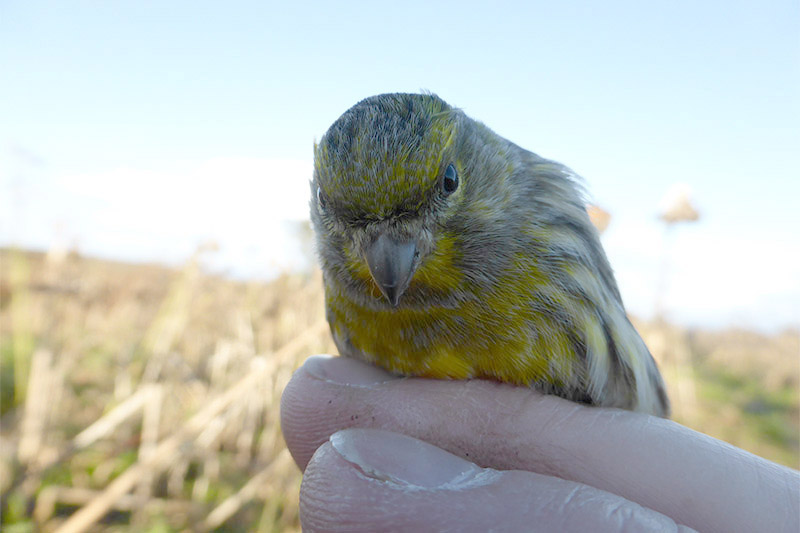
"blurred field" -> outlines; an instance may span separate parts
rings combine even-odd
[[[193,260],[179,271],[153,265],[131,265],[79,257],[0,250],[0,488],[3,531],[299,531],[297,502],[300,474],[284,447],[279,428],[279,398],[292,372],[310,353],[336,352],[325,325],[320,274],[285,276],[269,284],[237,282],[204,274]],[[669,385],[677,421],[782,464],[797,468],[800,454],[800,334],[792,330],[770,337],[747,331],[685,331],[666,324],[642,323],[638,326],[661,365]]]

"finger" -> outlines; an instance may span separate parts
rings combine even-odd
[[[713,531],[795,531],[800,520],[800,478],[797,473],[666,420],[613,409],[589,408],[528,389],[479,380],[464,382],[420,379],[395,379],[380,370],[348,358],[312,358],[298,371],[285,391],[282,404],[282,425],[289,448],[299,465],[304,468],[314,450],[339,429],[353,427],[389,429],[427,441],[478,464],[503,470],[522,469],[584,483],[620,495],[697,529]]]
[[[380,430],[350,429],[335,433],[328,442],[319,448],[307,468],[301,490],[301,519],[304,531],[594,531],[688,531],[665,516],[615,495],[585,485],[528,472],[485,469],[422,441],[396,433]]]
[[[337,391],[349,395],[361,396],[361,387],[372,387],[380,383],[400,379],[376,367],[337,357],[321,355],[310,357],[294,375],[282,394],[281,403],[281,429],[286,443],[296,463],[303,471],[314,453],[335,431],[350,427],[381,427],[364,424],[365,411],[353,412],[354,405],[360,403],[358,399],[335,398]],[[347,385],[338,384],[336,379],[329,380],[329,372],[342,368]],[[377,419],[371,422],[378,424]]]

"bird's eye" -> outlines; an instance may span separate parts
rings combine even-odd
[[[453,164],[449,164],[446,169],[443,178],[442,183],[442,187],[443,193],[447,196],[451,194],[458,188],[459,182],[459,178],[456,170]]]
[[[319,208],[324,210],[326,207],[326,200],[323,192],[322,192],[320,187],[318,187],[317,190],[317,199],[319,207]]]

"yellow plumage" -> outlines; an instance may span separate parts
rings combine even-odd
[[[396,94],[375,96],[358,103],[335,122],[316,147],[311,214],[325,280],[327,313],[334,338],[342,354],[371,362],[398,374],[451,379],[488,378],[531,387],[589,404],[621,407],[667,416],[668,404],[659,372],[646,347],[626,317],[614,278],[571,173],[564,167],[517,147],[433,95]]]

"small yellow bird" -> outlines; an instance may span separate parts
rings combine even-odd
[[[566,167],[522,149],[432,94],[385,94],[364,99],[339,117],[315,147],[315,167],[312,185],[311,218],[324,277],[327,317],[340,354],[376,364],[397,374],[452,379],[487,378],[530,387],[587,404],[629,409],[666,417],[670,409],[660,372],[644,343],[627,318],[613,274],[590,219],[574,176]]]

